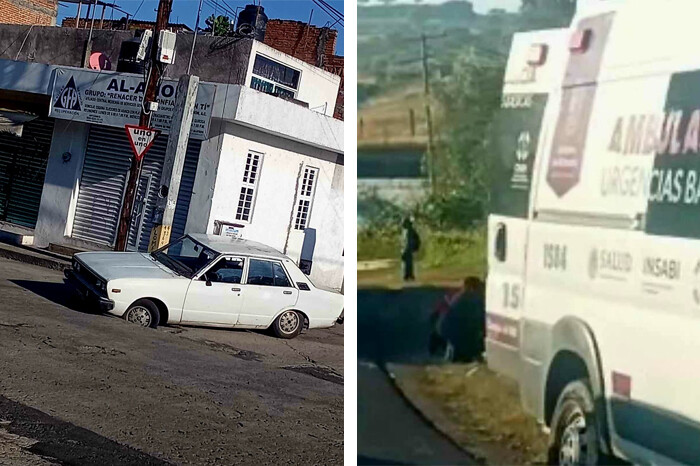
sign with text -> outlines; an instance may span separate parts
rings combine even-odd
[[[135,125],[124,125],[133,151],[136,159],[138,160],[142,159],[145,154],[150,148],[158,135],[159,135],[161,131],[146,127],[142,127]]]
[[[116,127],[138,124],[146,85],[143,76],[134,74],[86,70],[70,68],[59,68],[55,71],[51,94],[49,117]],[[190,134],[191,138],[200,140],[207,139],[215,91],[215,84],[199,83]],[[176,99],[177,81],[163,79],[157,91],[158,110],[151,115],[151,127],[169,134]]]

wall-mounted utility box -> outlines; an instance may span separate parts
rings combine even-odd
[[[168,31],[161,31],[158,38],[158,60],[162,63],[171,64],[174,62],[175,50],[176,34],[172,32]]]

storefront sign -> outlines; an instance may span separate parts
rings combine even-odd
[[[133,74],[63,68],[58,68],[54,77],[49,113],[50,117],[123,128],[126,124],[138,125],[146,84],[142,76]],[[215,90],[214,84],[200,83],[198,90],[190,134],[191,138],[202,140],[207,138],[208,134]],[[163,80],[157,91],[158,110],[151,116],[151,126],[165,133],[169,133],[175,102],[175,95],[178,81]]]

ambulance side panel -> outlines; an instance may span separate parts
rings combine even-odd
[[[525,291],[524,284],[528,227],[531,214],[532,183],[536,180],[542,140],[547,137],[547,130],[542,124],[549,109],[549,92],[555,82],[560,82],[563,69],[563,47],[565,30],[558,29],[518,34],[514,36],[505,78],[505,84],[501,108],[494,127],[494,146],[492,173],[495,181],[491,195],[491,214],[488,220],[489,248],[488,252],[489,270],[486,293],[487,323],[486,351],[489,366],[500,373],[519,379],[522,365],[520,359],[520,329]],[[528,64],[528,58],[532,58],[532,52],[544,53],[544,63],[534,66]]]
[[[562,373],[561,361],[570,356],[579,359],[594,382],[594,393],[603,408],[613,453],[634,462],[700,464],[700,399],[697,395],[700,372],[700,65],[696,44],[700,42],[700,30],[693,25],[700,16],[700,2],[669,0],[662,7],[658,1],[636,0],[605,19],[603,15],[581,18],[576,27],[594,29],[594,38],[605,37],[600,68],[593,78],[580,75],[585,68],[568,65],[563,87],[549,98],[561,102],[553,137],[544,154],[532,204],[533,212],[528,232],[520,345],[523,364],[520,381],[525,405],[548,423],[558,393],[551,392],[553,373]],[[562,337],[562,329],[577,325],[581,334]],[[608,26],[607,36],[595,30]]]

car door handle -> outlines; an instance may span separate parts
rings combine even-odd
[[[291,295],[292,293],[292,291],[284,291],[283,293],[287,295]]]
[[[232,291],[236,292],[240,292],[241,290],[241,288],[238,288],[234,287],[233,286]]]

